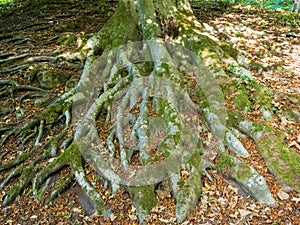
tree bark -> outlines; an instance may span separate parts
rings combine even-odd
[[[300,13],[300,0],[294,0],[294,6],[293,11],[299,13]]]

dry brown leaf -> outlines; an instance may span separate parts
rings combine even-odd
[[[252,212],[248,210],[240,209],[238,209],[239,213],[241,216],[243,218],[251,214],[252,214]]]
[[[289,147],[295,146],[298,150],[300,150],[300,146],[296,141],[292,141],[289,145]]]
[[[300,198],[293,197],[291,200],[292,201],[294,201],[298,204],[300,202]]]
[[[155,192],[159,195],[157,196],[162,199],[169,198],[171,197],[171,195],[170,191],[166,190],[158,190]]]

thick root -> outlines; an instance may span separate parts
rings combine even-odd
[[[34,172],[34,166],[30,166],[28,167],[23,167],[23,168],[18,170],[14,175],[15,175],[18,173],[22,174],[21,175],[17,182],[13,185],[5,195],[2,204],[4,206],[6,206],[12,203],[16,200],[18,196],[22,194],[22,193],[32,180],[34,176],[33,170]]]
[[[262,123],[257,122],[253,122],[244,118],[242,115],[238,114],[232,113],[231,119],[232,118],[236,127],[248,135],[256,142],[259,153],[263,157],[267,164],[269,169],[281,183],[285,185],[294,190],[300,191],[300,164],[299,166],[300,157],[298,153],[293,150],[287,147],[284,143],[284,134],[279,132],[275,132],[275,130],[269,126]]]

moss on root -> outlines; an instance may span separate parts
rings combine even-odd
[[[145,220],[150,211],[157,203],[156,196],[154,190],[154,186],[152,185],[148,185],[150,186],[138,186],[128,187],[127,189],[131,198],[133,204],[136,208],[140,223],[144,223]]]
[[[251,105],[251,103],[248,97],[248,93],[246,89],[242,86],[241,86],[240,90],[238,90],[234,97],[234,105],[236,109],[245,113],[250,109]]]
[[[225,175],[228,175],[228,173],[230,169],[233,165],[234,162],[233,161],[231,157],[229,157],[227,153],[222,153],[219,158],[219,160],[217,164],[216,165],[217,170],[221,172]]]
[[[51,106],[50,106],[43,111],[43,115],[42,116],[43,118],[46,122],[46,124],[49,124],[57,122],[58,118],[63,114],[61,113],[69,109],[72,105],[72,103],[68,102],[58,102],[58,103]]]
[[[282,184],[291,188],[295,190],[300,190],[300,158],[299,154],[292,149],[287,147],[284,141],[285,135],[281,132],[275,130],[271,127],[263,123],[257,122],[253,122],[246,119],[240,114],[229,112],[230,118],[232,125],[248,135],[256,142],[259,153],[264,159],[267,164],[269,169],[274,175]]]
[[[269,169],[278,179],[282,184],[299,191],[300,189],[300,158],[299,154],[290,148],[285,145],[282,138],[266,133],[258,142],[258,151],[263,157],[267,163]]]
[[[14,202],[18,197],[18,196],[22,194],[22,193],[32,180],[34,176],[33,170],[34,172],[34,165],[27,167],[21,167],[20,171],[21,175],[19,179],[9,190],[6,194],[1,205],[6,206]]]

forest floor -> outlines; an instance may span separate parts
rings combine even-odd
[[[249,68],[256,80],[274,91],[277,97],[276,105],[279,109],[287,107],[289,103],[282,98],[280,93],[292,93],[300,96],[300,16],[288,13],[269,11],[243,6],[232,6],[206,3],[193,5],[195,16],[207,26],[211,34],[222,40],[229,41],[244,54],[246,58],[253,61]],[[44,1],[20,1],[6,11],[0,11],[0,55],[5,58],[5,52],[14,55],[30,54],[34,56],[49,54],[56,50],[63,52],[75,50],[78,46],[79,36],[83,34],[91,35],[98,31],[105,23],[114,10],[115,2],[105,3],[98,1],[74,1],[70,0],[62,1],[55,0],[48,4],[40,4]],[[266,168],[265,164],[255,148],[255,144],[252,140],[246,139],[244,144],[251,155],[251,165],[265,177],[277,202],[275,206],[268,206],[262,205],[238,190],[232,183],[213,170],[209,171],[215,182],[204,177],[202,196],[196,208],[183,224],[278,224],[293,225],[300,224],[300,194],[292,191],[288,191],[282,188]],[[0,208],[0,224],[123,224],[138,224],[135,214],[135,209],[132,205],[128,194],[123,189],[112,195],[109,189],[104,189],[101,183],[94,184],[106,201],[112,212],[110,218],[105,219],[100,215],[89,218],[82,206],[88,204],[75,181],[71,188],[52,202],[45,204],[33,198],[30,187],[25,195],[20,197],[18,202],[4,208]],[[157,190],[158,204],[151,212],[147,219],[147,224],[176,224],[175,215],[175,201],[168,192]],[[274,118],[276,128],[283,130],[287,135],[287,144],[300,154],[300,122],[291,122],[283,118]],[[8,71],[0,57],[0,78],[14,80],[24,84],[28,82],[28,70]],[[2,107],[13,104],[23,108],[25,117],[42,110],[41,106],[34,105],[32,101],[20,101],[17,97],[13,102],[5,103],[1,100]],[[83,69],[78,64],[78,68],[60,68],[67,75],[79,78]],[[72,34],[73,41],[63,43],[56,40],[62,34],[67,35]],[[16,112],[0,117],[1,122],[6,122],[12,120],[16,117]],[[50,92],[55,96],[60,95],[65,87],[61,86]],[[6,188],[0,194],[0,198],[4,195]],[[4,179],[0,173],[0,182]],[[91,172],[89,179],[94,179]],[[8,143],[12,147],[15,143]]]

